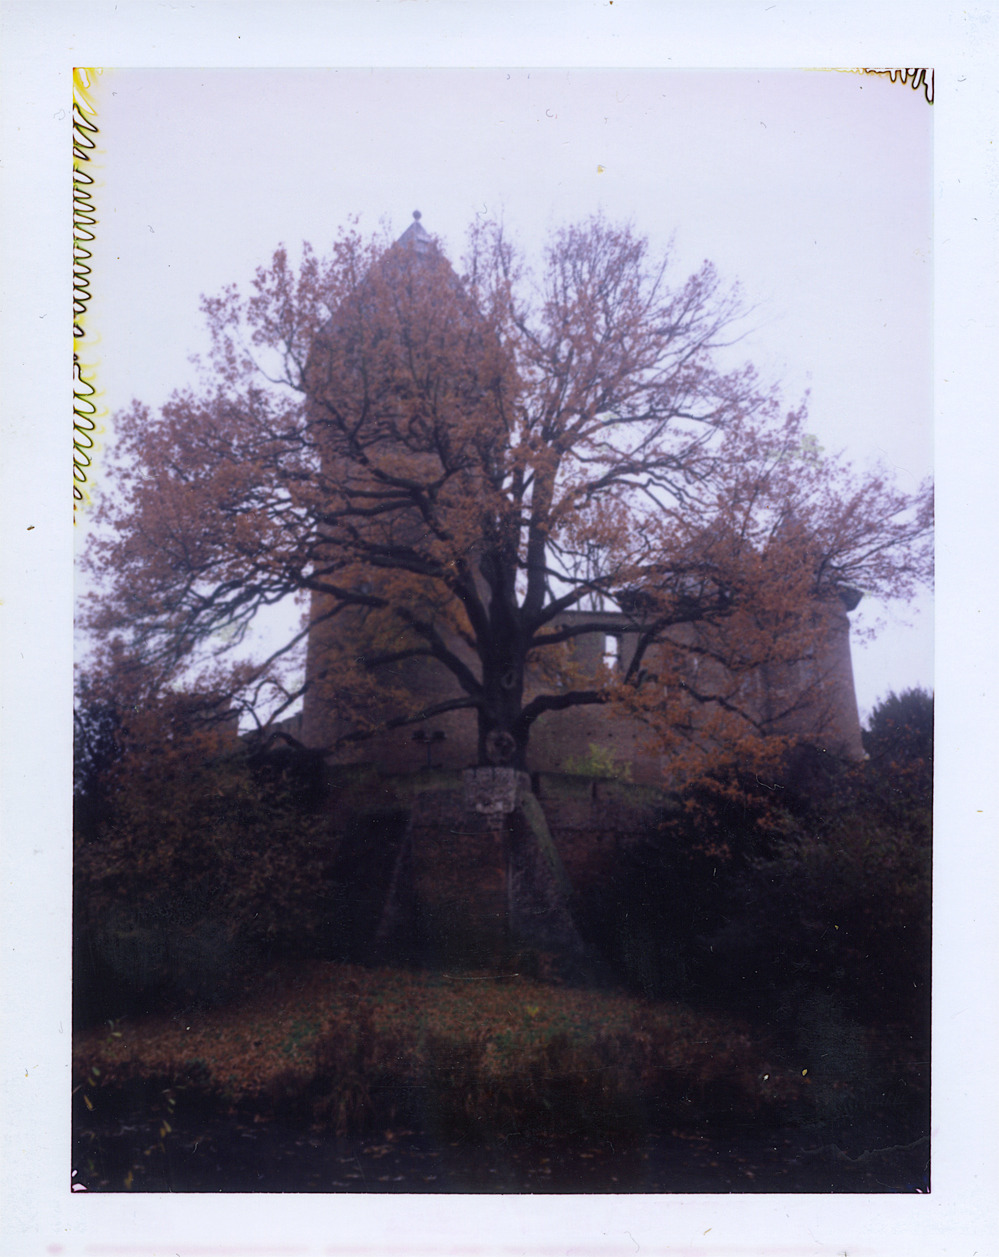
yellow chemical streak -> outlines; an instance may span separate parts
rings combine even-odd
[[[78,67],[73,69],[73,89],[74,101],[78,102],[91,114],[96,114],[96,106],[93,100],[92,93],[95,77],[103,73],[102,68]]]
[[[73,330],[74,344],[73,505],[75,522],[77,508],[88,502],[88,472],[92,464],[100,411],[95,380],[95,364],[82,358],[82,343],[87,334],[87,314],[92,295],[93,245],[96,237],[97,209],[94,193],[93,163],[97,148],[98,127],[96,123],[95,84],[101,69],[84,67],[73,69]]]

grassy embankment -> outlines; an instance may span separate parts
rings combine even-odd
[[[677,1122],[716,1113],[737,1121],[764,1121],[790,1106],[807,1105],[808,1078],[795,1071],[780,1075],[765,1043],[754,1042],[745,1026],[702,1015],[678,1004],[643,1002],[623,994],[548,985],[516,976],[496,979],[473,973],[443,976],[315,962],[295,972],[269,971],[229,1005],[189,1013],[126,1019],[80,1033],[74,1047],[74,1082],[89,1109],[119,1090],[168,1089],[170,1108],[182,1095],[289,1117],[343,1133],[394,1120],[415,1121],[429,1133],[489,1136],[511,1129],[566,1133],[597,1129],[639,1132],[654,1113]]]

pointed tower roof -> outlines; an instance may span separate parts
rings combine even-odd
[[[421,220],[422,216],[420,210],[414,210],[413,215],[413,221],[399,239],[396,244],[412,249],[422,253],[429,251],[433,246],[433,239],[422,225]]]

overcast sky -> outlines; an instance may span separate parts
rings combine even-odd
[[[811,427],[827,450],[844,449],[861,466],[883,459],[909,490],[931,471],[931,117],[924,95],[885,80],[835,71],[559,70],[116,70],[105,71],[95,84],[100,134],[97,199],[100,223],[92,311],[95,371],[109,415],[135,397],[155,406],[192,377],[189,355],[204,346],[198,298],[233,281],[244,283],[282,241],[294,250],[306,239],[322,251],[352,214],[364,229],[403,232],[415,208],[458,262],[467,225],[477,215],[499,216],[530,252],[551,227],[599,212],[628,221],[662,247],[673,238],[678,280],[709,258],[726,281],[738,282],[752,311],[739,352],[784,384],[789,404],[811,389]],[[888,617],[877,643],[853,651],[861,712],[890,690],[933,683],[929,599],[899,617],[898,610],[867,604],[854,618]]]

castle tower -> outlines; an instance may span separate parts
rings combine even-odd
[[[416,213],[403,235],[376,261],[315,342],[307,369],[309,420],[323,447],[322,474],[334,505],[318,539],[316,571],[327,572],[332,583],[377,596],[399,577],[387,565],[384,579],[370,558],[354,573],[338,551],[349,553],[351,528],[363,529],[365,540],[394,553],[409,549],[415,564],[434,542],[414,501],[413,486],[426,486],[429,494],[446,473],[452,492],[474,504],[481,496],[475,484],[476,460],[462,451],[458,413],[473,413],[483,374],[493,368],[487,334],[453,270]],[[312,595],[302,736],[307,745],[331,747],[355,732],[463,695],[452,674],[436,660],[405,653],[421,646],[421,640],[375,606],[337,608],[335,599],[318,592]],[[428,745],[436,763],[461,768],[474,761],[475,712],[449,713],[417,731],[425,739],[414,741],[411,727],[359,742],[339,745],[338,759],[382,762],[404,771],[426,766]],[[455,609],[432,606],[433,592],[414,579],[406,593],[424,618],[439,621],[451,647],[474,670],[475,655],[446,622]],[[447,373],[450,395],[428,397],[424,377],[450,356],[454,367]],[[368,675],[362,660],[372,654],[400,657]],[[393,484],[400,488],[393,506]],[[372,360],[378,371],[366,373]]]
[[[315,572],[332,585],[370,597],[370,603],[345,606],[321,591],[312,595],[306,665],[308,682],[301,728],[307,746],[335,748],[337,760],[373,763],[403,773],[428,766],[462,769],[477,762],[477,713],[469,709],[428,714],[464,694],[451,671],[436,660],[416,654],[422,640],[375,604],[400,576],[389,562],[382,573],[370,554],[351,568],[352,529],[393,554],[406,549],[417,557],[434,544],[412,488],[434,489],[446,472],[457,506],[472,518],[484,499],[481,450],[466,452],[461,443],[490,438],[491,413],[478,402],[494,373],[503,369],[503,353],[464,292],[456,275],[416,213],[405,233],[375,262],[316,339],[307,368],[309,426],[322,448],[320,517],[315,542]],[[817,736],[832,752],[852,758],[863,755],[850,654],[848,612],[860,598],[850,590],[816,602],[817,647],[799,662],[762,668],[750,680],[754,713],[772,732]],[[529,768],[556,773],[603,747],[620,765],[630,765],[633,781],[663,784],[669,765],[646,745],[646,731],[640,722],[596,705],[545,714],[532,729]],[[415,576],[405,590],[414,611],[436,623],[449,648],[475,676],[480,662],[462,631],[456,599],[446,603]],[[628,618],[616,612],[586,613],[585,619],[606,622],[606,633],[575,640],[576,662],[597,676],[612,642],[626,659],[634,650]],[[427,718],[351,742],[351,736],[425,712]],[[448,387],[429,396],[423,381],[432,364]],[[525,701],[542,686],[540,673],[527,676]],[[390,660],[372,673],[364,665],[373,655]],[[713,681],[723,693],[726,678]],[[584,613],[566,612],[565,622]]]

